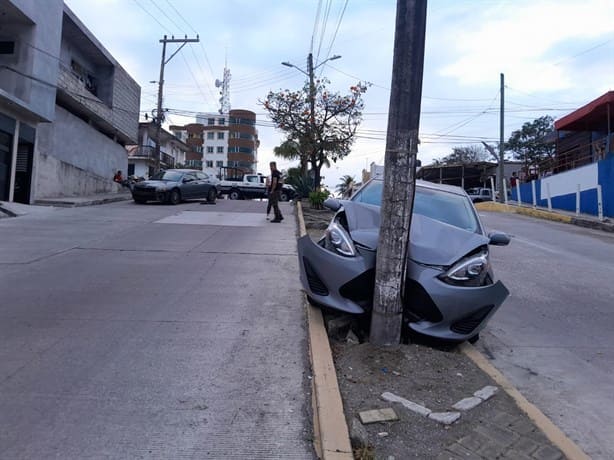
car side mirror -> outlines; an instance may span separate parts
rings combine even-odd
[[[511,240],[509,236],[507,234],[499,232],[492,232],[488,234],[489,240],[489,244],[495,246],[505,246],[509,244]]]
[[[337,211],[341,208],[341,204],[339,200],[335,198],[328,198],[324,201],[323,206],[331,210],[336,212]]]

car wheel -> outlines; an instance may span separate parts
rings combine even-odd
[[[281,192],[280,196],[280,200],[283,201],[287,201],[289,200],[289,196],[288,196],[287,192]]]
[[[142,199],[138,199],[134,198],[134,202],[138,204],[145,204],[146,202],[146,200]]]
[[[234,200],[238,200],[241,198],[241,194],[239,190],[231,190],[231,191],[229,195],[229,199]]]
[[[181,195],[178,189],[174,189],[170,192],[168,200],[170,204],[175,205],[179,204],[181,200]]]
[[[217,193],[215,189],[214,188],[210,188],[207,195],[207,202],[211,204],[215,204],[217,197]]]

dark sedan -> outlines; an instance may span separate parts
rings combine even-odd
[[[218,194],[217,185],[218,180],[213,176],[207,174],[201,171],[182,169],[171,169],[160,171],[149,179],[135,184],[132,190],[132,196],[135,202],[140,204],[150,201],[158,201],[173,204],[177,204],[184,200],[193,199],[205,199],[210,203],[215,203]]]

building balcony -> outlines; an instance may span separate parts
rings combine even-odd
[[[156,161],[155,147],[147,146],[139,146],[129,151],[128,154],[129,159],[136,160],[144,160],[153,165]],[[176,165],[176,161],[174,157],[163,152],[160,152],[160,162],[161,168],[172,168]]]

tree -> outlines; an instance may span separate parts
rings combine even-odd
[[[315,80],[313,89],[308,81],[302,89],[297,91],[285,90],[278,92],[269,92],[262,104],[277,127],[287,134],[288,139],[298,143],[305,151],[314,174],[314,188],[320,187],[321,177],[320,170],[327,161],[336,161],[348,155],[357,129],[362,119],[363,102],[362,95],[367,89],[367,85],[361,82],[351,87],[348,95],[333,93],[327,90],[328,79]],[[315,108],[312,114],[311,105]]]
[[[438,164],[447,165],[458,165],[475,163],[487,160],[488,154],[485,149],[479,146],[471,145],[473,146],[457,147],[453,147],[452,153],[438,160]]]
[[[553,143],[545,142],[545,137],[554,130],[554,121],[552,117],[548,116],[544,116],[533,120],[535,121],[525,123],[520,130],[513,131],[505,147],[513,153],[515,159],[523,161],[527,167],[542,164],[546,161],[551,161],[555,153],[555,146]]]
[[[336,186],[336,190],[341,194],[342,198],[348,198],[352,195],[353,188],[356,183],[355,178],[349,175],[346,175],[341,178],[341,182]]]
[[[291,139],[287,139],[278,146],[274,148],[273,152],[275,156],[282,158],[286,160],[294,160],[298,159],[300,162],[300,169],[301,175],[306,176],[307,172],[308,155],[306,153],[304,148],[296,141]]]

